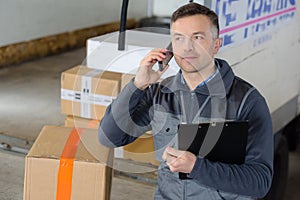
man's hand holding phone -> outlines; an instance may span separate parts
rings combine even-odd
[[[158,70],[156,71],[152,69],[155,63],[158,62],[163,62],[164,59],[166,59],[168,50],[167,49],[157,48],[159,49],[154,49],[149,52],[142,61],[141,60],[140,66],[136,74],[134,81],[135,86],[140,89],[143,90],[147,88],[150,85],[158,81],[163,73],[167,70],[169,65],[166,65],[162,70]]]

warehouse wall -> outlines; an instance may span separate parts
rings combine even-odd
[[[189,0],[152,0],[152,14],[158,16],[169,16],[179,7],[189,2]],[[199,3],[203,5],[207,5],[209,8],[210,3],[208,3],[212,0],[194,0],[193,2]]]
[[[0,47],[15,43],[17,43],[56,34],[99,25],[111,22],[119,21],[122,2],[122,0],[84,0],[86,1],[78,0],[0,0]],[[146,16],[147,12],[147,0],[135,0],[129,2],[128,18],[138,18]]]

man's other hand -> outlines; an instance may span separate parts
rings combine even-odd
[[[162,157],[166,162],[170,169],[170,171],[175,172],[190,173],[192,170],[196,161],[196,156],[193,154],[191,152],[178,150],[171,147],[167,147],[164,152]]]

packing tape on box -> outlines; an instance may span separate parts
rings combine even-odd
[[[79,102],[81,105],[81,117],[88,118],[92,117],[91,116],[91,105],[98,105],[107,107],[116,97],[108,96],[104,95],[94,94],[89,93],[88,95],[85,93],[77,91],[64,89],[62,87],[61,92],[61,99],[75,102]]]
[[[88,102],[91,91],[92,83],[92,78],[88,76],[82,76],[81,85],[81,96],[82,100],[81,105],[81,117],[88,118],[92,117],[91,116],[91,105],[89,101]]]
[[[63,151],[60,158],[60,164],[58,174],[57,193],[56,200],[67,200],[71,199],[72,186],[73,168],[74,164],[74,160],[77,150],[79,144],[84,131],[84,128],[73,128],[64,147]],[[87,124],[88,128],[95,128],[98,126],[99,122],[98,120],[92,120]]]
[[[104,95],[94,95],[92,93],[92,78],[95,76],[97,76],[103,73],[103,71],[101,70],[93,70],[88,72],[81,77],[81,96],[82,100],[81,105],[81,117],[87,118],[91,118],[91,105],[94,104],[95,100],[100,98],[100,102],[98,102],[104,104],[104,106],[108,106],[112,101],[112,98]],[[91,99],[94,101],[89,101]]]
[[[89,98],[87,100],[87,98],[83,100],[81,92],[76,91],[72,90],[65,89],[61,89],[61,99],[66,100],[77,102],[81,102],[85,101],[86,103],[103,106],[107,106],[111,103],[113,99],[117,98],[115,97],[110,96],[95,94],[89,94]]]
[[[74,160],[80,140],[84,130],[83,128],[73,128],[64,147],[62,154],[60,158],[60,164],[58,174],[58,179],[56,196],[56,200],[67,200],[71,199],[72,185],[73,170]]]

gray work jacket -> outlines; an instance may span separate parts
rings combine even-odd
[[[158,170],[158,185],[155,195],[155,199],[230,199],[252,199],[262,197],[267,193],[271,183],[273,171],[273,138],[270,114],[266,103],[261,94],[250,84],[235,76],[226,61],[216,58],[216,63],[219,67],[219,72],[206,84],[191,91],[184,82],[180,71],[176,76],[170,77],[159,83],[155,84],[143,91],[136,88],[132,81],[127,85],[112,104],[107,108],[106,113],[99,126],[99,139],[102,144],[112,147],[122,146],[130,143],[146,131],[152,130],[154,137],[156,157],[161,163]],[[249,125],[245,163],[238,165],[213,162],[201,157],[197,157],[193,170],[189,175],[189,179],[180,180],[177,173],[172,173],[167,165],[161,158],[163,152],[168,145],[176,146],[176,136],[179,123],[194,123],[205,122],[213,120],[233,120],[248,121]]]

